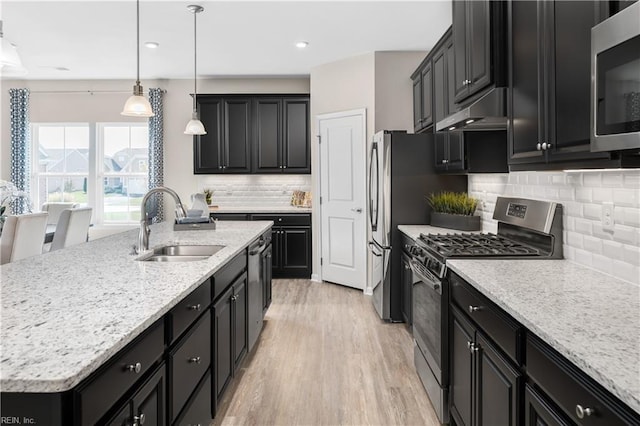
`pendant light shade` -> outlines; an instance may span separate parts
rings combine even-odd
[[[187,124],[184,133],[190,135],[203,135],[207,133],[203,124],[199,119],[197,108],[197,102],[196,98],[197,94],[197,41],[196,32],[197,28],[196,19],[197,14],[203,12],[204,8],[198,5],[190,5],[186,7],[194,14],[194,83],[193,104],[192,119]]]
[[[137,40],[136,38],[137,58],[137,76],[136,83],[133,87],[133,95],[128,98],[120,115],[138,117],[152,117],[155,115],[149,102],[144,96],[143,92],[143,88],[140,83],[139,70],[140,55],[139,28],[139,0],[136,0],[136,5],[137,9],[136,16],[137,21],[136,26]]]

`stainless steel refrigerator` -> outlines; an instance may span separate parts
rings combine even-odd
[[[373,302],[376,310],[383,320],[394,322],[402,322],[402,287],[400,271],[401,265],[401,237],[397,225],[428,224],[431,209],[427,201],[427,195],[444,190],[467,192],[467,175],[448,175],[436,174],[434,170],[434,134],[408,134],[403,131],[380,131],[374,135],[370,151],[368,182],[368,213],[370,237],[369,249],[372,254],[372,272],[369,285],[373,290]]]

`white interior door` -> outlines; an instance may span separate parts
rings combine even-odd
[[[366,282],[366,186],[365,178],[366,148],[365,109],[349,112],[330,114],[318,116],[318,126],[320,137],[320,159],[321,233],[322,279],[328,281],[364,290]]]

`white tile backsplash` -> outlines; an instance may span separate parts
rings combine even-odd
[[[199,192],[206,188],[214,190],[212,204],[222,207],[265,205],[276,207],[290,205],[293,190],[311,191],[311,175],[208,175],[199,177],[198,186],[193,192]]]
[[[514,172],[507,174],[481,174],[469,176],[469,194],[481,201],[478,209],[483,221],[483,232],[496,232],[497,224],[492,218],[495,201],[498,196],[512,196],[539,199],[558,202],[563,205],[564,248],[564,257],[611,275],[640,285],[640,168],[631,170],[618,170],[535,172]],[[614,202],[614,231],[603,230],[601,222],[602,202]]]

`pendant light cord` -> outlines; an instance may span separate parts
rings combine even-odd
[[[139,42],[140,36],[140,24],[139,15],[140,17],[139,8],[139,0],[137,0],[136,5],[137,3],[137,21],[136,25],[137,29],[137,45],[136,43],[137,49],[137,78],[136,83],[139,87],[140,83],[140,73],[139,69],[140,61],[140,40]]]
[[[197,91],[197,30],[196,32],[197,26],[197,14],[198,12],[194,10],[193,14],[194,16],[194,83],[193,106],[193,113],[197,113],[196,95]]]

